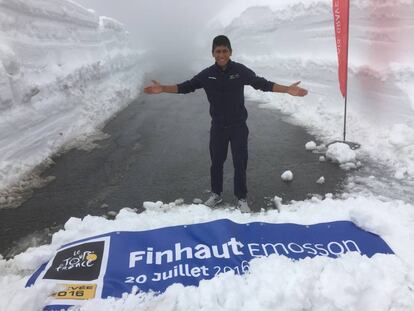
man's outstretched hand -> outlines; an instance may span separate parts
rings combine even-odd
[[[163,92],[163,89],[161,85],[158,81],[154,80],[152,80],[152,83],[154,84],[145,87],[144,90],[145,93],[148,94],[159,94]]]
[[[308,91],[307,90],[302,88],[298,86],[301,82],[302,81],[299,81],[294,83],[288,87],[287,93],[293,96],[300,96],[302,97],[307,95],[308,93]]]

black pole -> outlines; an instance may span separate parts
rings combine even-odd
[[[350,13],[350,1],[347,2],[348,10],[348,16],[347,21],[348,19],[347,36],[347,43],[348,41],[347,48],[347,56],[346,77],[345,94],[345,98],[344,117],[344,123],[343,140],[345,143],[346,139],[346,128],[347,108],[347,101],[348,93],[347,95],[348,85],[348,73],[349,61],[348,63],[349,55],[349,37]]]
[[[345,97],[344,112],[344,123],[343,136],[343,140],[345,143],[346,139],[346,123],[347,107],[347,96]]]

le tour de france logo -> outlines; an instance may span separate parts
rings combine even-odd
[[[89,281],[97,279],[99,277],[103,254],[104,248],[104,241],[99,241],[97,242],[91,242],[67,248],[58,252],[55,257],[52,264],[45,274],[43,278],[46,279],[69,280],[74,280]]]

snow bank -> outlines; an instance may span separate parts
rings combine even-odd
[[[227,9],[221,12],[210,25],[214,26],[218,20],[225,28],[214,28],[216,32],[223,32],[231,38],[233,47],[233,59],[244,63],[252,68],[259,74],[282,84],[288,84],[301,80],[301,85],[309,90],[309,95],[304,98],[296,98],[286,95],[264,94],[248,88],[246,90],[251,99],[265,101],[269,107],[275,107],[291,117],[292,122],[305,126],[325,144],[342,138],[343,118],[343,100],[340,95],[337,76],[337,59],[334,34],[331,0],[310,0],[294,1],[264,0],[258,1],[246,0],[233,2]],[[358,142],[363,145],[357,156],[361,158],[368,157],[372,160],[392,168],[397,178],[414,178],[414,64],[412,56],[414,52],[414,2],[410,0],[360,1],[351,1],[350,22],[350,35],[347,140]]]
[[[43,162],[63,146],[76,138],[93,132],[118,111],[127,105],[139,92],[143,72],[139,53],[129,49],[127,33],[121,23],[110,18],[97,16],[92,10],[88,10],[71,1],[61,0],[50,1],[38,0],[9,0],[0,2],[0,197],[9,202],[4,189],[18,182],[37,165]]]
[[[338,259],[319,257],[297,261],[292,261],[282,256],[273,256],[252,261],[250,274],[239,276],[228,273],[211,280],[202,281],[199,287],[184,287],[178,284],[172,286],[163,294],[157,297],[150,294],[126,295],[121,299],[93,300],[84,304],[82,310],[146,310],[151,309],[164,310],[176,305],[179,310],[197,309],[224,310],[234,309],[289,310],[315,309],[322,310],[410,310],[414,305],[414,294],[411,289],[414,281],[414,251],[411,246],[414,235],[414,206],[400,201],[384,202],[373,197],[355,196],[335,199],[328,196],[323,200],[313,198],[307,201],[295,202],[288,205],[280,204],[280,213],[275,210],[251,215],[228,209],[211,210],[203,205],[185,205],[145,203],[151,208],[138,215],[129,209],[122,209],[113,221],[100,217],[87,215],[84,219],[72,218],[65,224],[64,229],[53,235],[52,244],[30,249],[8,261],[0,260],[0,310],[36,310],[48,301],[46,297],[54,290],[41,284],[28,289],[22,288],[25,282],[33,271],[42,263],[49,259],[60,245],[85,237],[118,230],[144,230],[176,225],[199,223],[223,218],[227,218],[239,223],[258,221],[274,223],[287,223],[310,224],[340,220],[349,220],[366,230],[379,234],[397,255],[375,255],[372,259],[356,254],[348,254]]]
[[[210,281],[202,281],[199,287],[184,287],[178,284],[172,285],[162,296],[142,295],[129,295],[120,300],[110,299],[86,303],[80,310],[146,310],[150,309],[161,310],[169,310],[171,305],[176,305],[181,310],[333,310],[351,310],[356,308],[356,299],[363,300],[361,309],[368,310],[383,310],[396,306],[396,310],[408,309],[411,303],[408,289],[404,289],[404,272],[399,269],[393,274],[389,273],[389,269],[394,265],[399,266],[400,262],[397,257],[376,256],[372,259],[361,257],[357,255],[345,255],[340,262],[325,258],[315,261],[307,259],[295,263],[283,257],[272,256],[267,259],[261,259],[253,260],[251,264],[251,273],[243,277],[235,276],[230,273],[224,274]],[[372,274],[373,276],[369,282],[361,282],[360,273],[364,275]],[[379,300],[376,295],[379,291],[383,294]]]

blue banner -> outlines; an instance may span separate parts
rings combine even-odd
[[[201,280],[210,279],[223,272],[232,271],[237,274],[243,274],[249,270],[249,261],[254,258],[265,257],[274,254],[285,256],[297,260],[308,257],[323,256],[334,258],[348,252],[356,252],[370,257],[377,253],[394,254],[389,246],[378,236],[361,229],[351,222],[341,221],[311,225],[283,224],[274,224],[259,222],[240,224],[224,219],[200,224],[176,226],[139,232],[113,232],[64,245],[49,262],[40,267],[27,283],[27,287],[39,280],[54,282],[62,287],[55,295],[57,305],[74,305],[78,301],[100,297],[121,297],[122,293],[131,292],[134,285],[143,291],[163,292],[170,284],[179,283],[186,285],[198,285]]]

